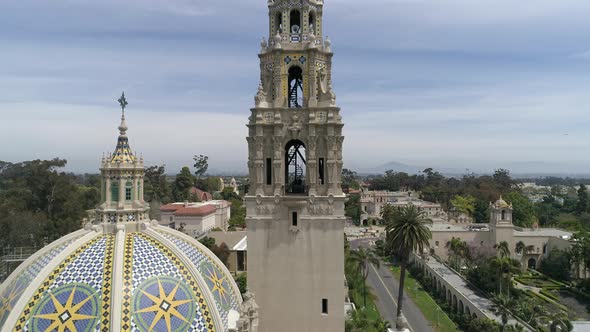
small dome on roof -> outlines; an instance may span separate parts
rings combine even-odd
[[[494,204],[496,207],[503,208],[509,207],[510,206],[500,195],[500,197]]]

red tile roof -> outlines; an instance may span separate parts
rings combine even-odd
[[[182,204],[177,204],[169,203],[171,204],[167,204],[160,207],[160,211],[165,212],[173,212],[178,210],[184,207],[184,205]]]
[[[204,205],[206,206],[196,207],[182,207],[175,212],[174,215],[177,216],[205,216],[215,212],[216,211],[216,207],[211,205]]]
[[[208,192],[203,191],[195,187],[191,187],[190,189],[190,193],[196,195],[199,199],[200,201],[204,201],[203,202],[212,200],[212,194],[211,194]]]

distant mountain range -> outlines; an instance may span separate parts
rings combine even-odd
[[[471,172],[478,174],[491,174],[497,169],[503,168],[509,170],[513,176],[520,177],[532,177],[555,176],[563,177],[567,176],[574,177],[590,177],[590,163],[587,167],[583,164],[573,166],[564,163],[554,162],[532,161],[502,163],[488,168],[480,167],[470,167],[467,164],[465,168],[441,167],[426,165],[415,165],[402,163],[400,162],[392,161],[378,166],[366,168],[360,168],[356,170],[359,174],[382,174],[388,170],[393,170],[397,172],[404,172],[410,174],[419,174],[425,169],[430,167],[439,172],[447,176],[456,176],[465,174]]]

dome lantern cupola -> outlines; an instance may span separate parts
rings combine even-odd
[[[144,167],[143,158],[138,158],[131,150],[127,133],[128,128],[125,116],[125,109],[128,103],[123,92],[121,96],[118,100],[122,110],[121,122],[118,128],[119,134],[116,147],[113,154],[104,159],[100,168],[102,177],[101,194],[101,202],[96,211],[98,223],[115,223],[139,221],[148,221],[149,204],[144,201],[143,193],[145,168]]]

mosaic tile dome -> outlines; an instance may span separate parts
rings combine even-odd
[[[180,232],[153,223],[106,224],[91,226],[63,237],[42,249],[19,266],[0,287],[0,331],[194,331],[202,332],[227,331],[239,316],[242,299],[238,288],[229,272],[218,258],[196,240]]]

